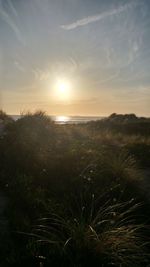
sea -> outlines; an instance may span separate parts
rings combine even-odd
[[[50,116],[50,118],[58,124],[79,124],[86,123],[90,121],[97,121],[102,119],[105,117],[99,116]],[[22,115],[11,115],[11,116],[14,120],[18,120],[21,116]]]

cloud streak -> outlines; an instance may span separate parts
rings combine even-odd
[[[19,41],[23,44],[24,44],[24,40],[23,39],[20,31],[18,27],[15,23],[14,21],[8,13],[4,10],[2,6],[2,2],[0,0],[0,18],[2,18],[2,20],[6,23],[7,23],[8,26],[12,29],[16,36]]]
[[[21,72],[25,72],[25,68],[24,67],[19,61],[15,61],[14,64],[17,69]]]
[[[62,25],[61,26],[62,29],[67,30],[72,30],[77,28],[78,27],[84,26],[89,24],[92,23],[96,22],[111,16],[117,15],[127,10],[128,9],[133,7],[133,2],[126,4],[119,7],[96,15],[90,16],[87,17],[76,21],[70,24]]]
[[[7,0],[9,6],[13,14],[17,17],[18,17],[18,15],[17,11],[14,6],[11,0]]]

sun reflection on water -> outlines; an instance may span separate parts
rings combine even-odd
[[[55,121],[57,122],[55,123],[64,124],[70,121],[70,117],[68,116],[56,116]]]

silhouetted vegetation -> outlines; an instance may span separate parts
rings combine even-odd
[[[149,226],[149,207],[150,196],[149,189],[150,147],[150,119],[136,117],[134,114],[120,115],[114,114],[103,120],[81,124],[57,125],[43,112],[30,113],[24,114],[16,121],[13,120],[2,111],[0,111],[0,122],[1,126],[0,137],[0,178],[1,192],[5,195],[4,204],[3,221],[1,225],[1,249],[0,266],[41,266],[40,262],[44,261],[44,266],[85,266],[146,267],[150,263]]]

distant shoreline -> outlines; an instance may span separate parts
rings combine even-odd
[[[52,120],[58,124],[76,124],[85,123],[91,121],[95,121],[100,120],[106,117],[102,116],[50,116],[49,114],[49,116]],[[22,115],[10,115],[14,120],[18,120],[21,116]]]

